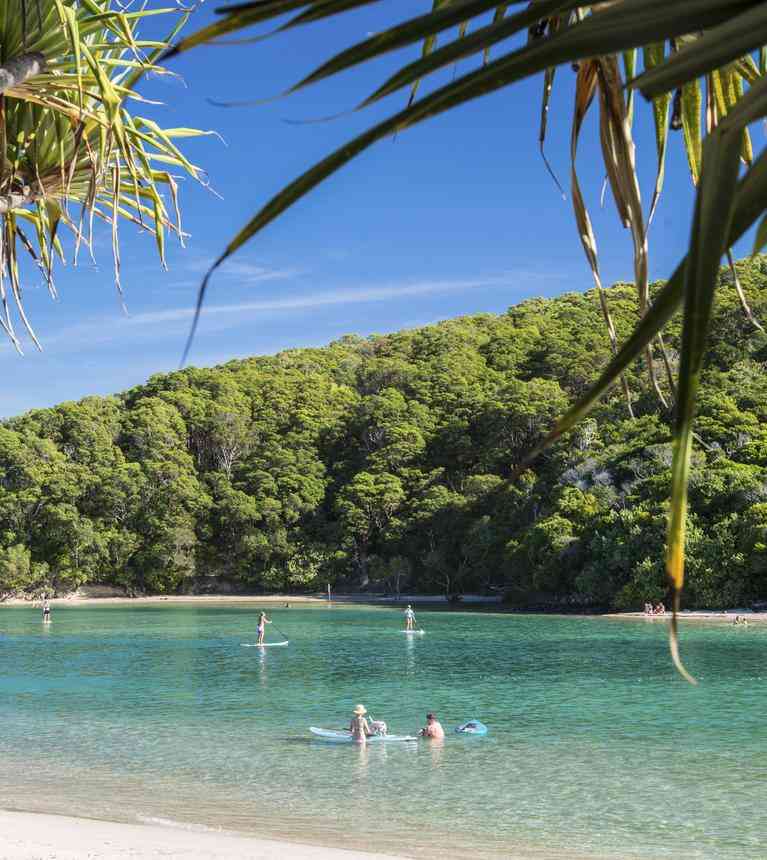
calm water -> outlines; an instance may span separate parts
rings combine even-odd
[[[409,853],[414,856],[507,857],[513,852],[532,857],[711,858],[763,858],[767,850],[767,626],[687,625],[683,632],[683,654],[701,683],[696,689],[680,681],[669,666],[662,622],[436,612],[418,613],[427,635],[412,639],[399,633],[400,611],[343,607],[275,609],[267,638],[280,639],[275,627],[290,636],[290,646],[262,651],[240,645],[254,640],[254,606],[55,607],[49,630],[31,608],[0,608],[0,807],[87,815],[117,820],[166,821]],[[434,709],[447,729],[472,717],[490,726],[487,738],[448,737],[444,745],[335,746],[308,740],[308,726],[342,727],[359,700],[396,733],[412,733]]]

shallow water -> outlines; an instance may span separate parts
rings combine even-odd
[[[272,609],[268,638],[290,637],[289,647],[262,650],[240,646],[254,641],[255,605],[198,605],[55,607],[47,630],[34,609],[0,608],[0,807],[136,821],[169,821],[431,857],[763,858],[767,841],[767,692],[767,625],[736,628],[709,623],[683,627],[683,656],[701,684],[694,688],[678,679],[668,663],[665,624],[649,621],[419,611],[425,637],[401,635],[401,611],[352,607]],[[447,729],[474,717],[491,727],[487,738],[448,736],[444,744],[333,745],[309,739],[308,726],[343,727],[360,700],[395,733],[413,733],[433,709]]]

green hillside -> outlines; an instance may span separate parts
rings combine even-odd
[[[580,428],[544,455],[516,483],[509,480],[516,464],[568,403],[587,388],[611,353],[597,297],[593,292],[526,301],[501,315],[482,314],[384,336],[344,338],[321,349],[305,349],[158,376],[124,394],[39,409],[0,423],[0,594],[71,590],[87,582],[123,585],[132,593],[220,590],[307,590],[333,583],[339,588],[457,593],[502,588],[514,603],[632,607],[664,597],[663,544],[670,471],[669,419],[649,385],[645,368],[637,364],[627,378],[636,418],[629,418],[624,395],[618,386]],[[767,337],[745,320],[733,288],[724,286],[717,309],[698,423],[699,438],[690,487],[689,567],[685,606],[741,606],[767,595]],[[757,318],[767,320],[767,259],[738,264],[743,283]],[[638,318],[633,286],[617,285],[607,295],[621,339]],[[675,363],[678,325],[666,332],[671,363]]]

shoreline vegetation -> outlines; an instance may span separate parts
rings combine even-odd
[[[630,419],[620,390],[610,391],[586,420],[517,475],[516,471],[559,415],[590,385],[611,351],[594,291],[526,301],[501,314],[479,314],[385,335],[343,338],[323,348],[303,349],[155,376],[127,392],[39,409],[0,422],[0,595],[55,595],[108,585],[129,594],[313,593],[330,587],[338,593],[504,594],[510,606],[569,612],[636,611],[646,603],[671,605],[664,562],[672,456],[672,426],[638,365],[627,370],[636,416]],[[685,607],[750,607],[767,601],[767,384],[767,335],[744,322],[728,272],[722,272],[696,425],[702,444],[696,448],[690,476]],[[767,318],[767,257],[757,257],[737,264],[743,288],[759,318]],[[605,291],[621,334],[632,329],[639,313],[634,288],[621,283]],[[678,319],[666,332],[669,351],[680,348]]]
[[[482,611],[511,615],[560,616],[564,615],[619,620],[669,621],[671,613],[649,616],[642,612],[618,612],[581,610],[570,612],[513,607],[494,599],[478,595],[464,595],[459,603],[451,603],[443,595],[422,595],[408,594],[397,597],[351,594],[333,595],[330,601],[320,594],[298,595],[283,594],[253,595],[212,594],[198,595],[95,596],[87,594],[73,593],[69,595],[49,599],[50,606],[97,605],[116,605],[135,606],[181,604],[268,604],[278,608],[286,603],[295,608],[307,606],[352,606],[401,607],[410,603],[421,607],[430,606],[437,610],[458,611]],[[679,621],[719,621],[732,623],[737,615],[751,622],[767,622],[767,611],[761,612],[746,608],[683,610],[678,615]],[[4,606],[37,606],[40,602],[38,598],[10,597],[0,602],[0,610]]]

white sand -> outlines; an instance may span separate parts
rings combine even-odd
[[[688,610],[680,612],[678,616],[679,621],[716,621],[728,623],[732,625],[736,616],[744,617],[749,623],[762,623],[767,622],[767,612],[755,612],[749,609],[732,609],[724,611],[700,610]],[[670,621],[672,612],[667,612],[663,615],[648,616],[641,612],[623,612],[621,613],[611,613],[601,617],[613,619],[636,619],[640,618],[649,621]]]
[[[129,860],[149,860],[156,857],[165,860],[391,860],[394,856],[360,851],[314,846],[228,834],[149,825],[136,825],[40,814],[0,811],[0,860]]]

